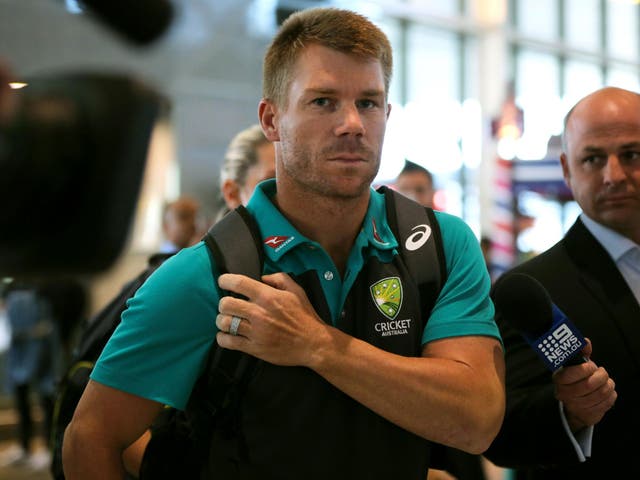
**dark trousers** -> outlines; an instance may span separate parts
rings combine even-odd
[[[21,446],[26,452],[30,452],[30,444],[34,434],[34,424],[31,403],[30,392],[31,390],[29,384],[15,385],[14,399],[15,397],[15,405],[19,418],[19,430],[18,435]],[[52,396],[44,395],[39,395],[39,399],[44,416],[43,421],[44,430],[43,433],[46,437],[47,444],[50,438],[53,412],[54,400]]]

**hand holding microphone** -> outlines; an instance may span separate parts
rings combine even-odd
[[[615,384],[603,367],[598,367],[590,358],[592,348],[590,343],[557,306],[553,304],[547,291],[537,280],[528,275],[520,273],[510,273],[504,275],[496,282],[492,294],[496,310],[496,320],[506,322],[517,330],[553,374],[552,377],[555,389],[555,397],[563,403],[566,417],[572,431],[576,431],[587,426],[596,424],[613,405],[617,397]],[[561,368],[577,366],[573,368]]]

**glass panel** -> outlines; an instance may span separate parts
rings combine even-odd
[[[602,87],[603,83],[602,73],[599,66],[592,63],[570,60],[566,62],[565,79],[565,95],[564,100],[569,104],[573,104],[586,95]]]
[[[565,37],[568,44],[573,47],[591,50],[599,50],[601,45],[600,13],[599,0],[565,0],[565,12],[564,19]]]
[[[557,59],[552,55],[523,49],[518,55],[516,61],[517,66],[516,103],[524,112],[524,132],[516,147],[516,153],[519,158],[526,159],[540,159],[546,156],[548,142],[551,135],[557,134],[561,131],[562,117],[559,94],[559,69]]]
[[[459,65],[460,59],[458,53],[458,39],[455,33],[449,32],[412,24],[407,29],[408,41],[407,64],[409,69],[407,82],[408,88],[408,101],[413,101],[431,97],[436,97],[442,99],[458,99],[459,94],[457,90],[459,77]]]
[[[610,55],[616,58],[622,58],[631,59],[637,62],[638,52],[638,31],[639,17],[638,10],[640,6],[631,3],[616,1],[610,1],[605,3],[607,4],[607,50]]]
[[[516,28],[521,35],[542,40],[557,40],[558,36],[558,15],[557,0],[516,0],[517,16],[517,23]]]
[[[404,80],[401,76],[402,72],[400,68],[402,57],[405,53],[401,48],[401,30],[398,22],[392,19],[374,19],[375,23],[380,27],[387,36],[391,44],[393,51],[393,55],[394,67],[389,92],[389,101],[392,103],[399,103],[401,99],[402,84]]]
[[[640,92],[640,86],[639,73],[638,69],[622,66],[618,67],[614,66],[609,69],[606,78],[606,84],[612,86],[623,88],[637,92]]]
[[[461,165],[461,156],[458,142],[461,134],[461,108],[458,87],[460,80],[460,73],[459,39],[455,33],[439,30],[418,25],[411,25],[408,30],[408,101],[405,107],[405,154],[407,158],[428,168],[435,173],[457,171]],[[429,152],[424,146],[429,145]]]
[[[480,87],[479,83],[481,69],[480,64],[480,59],[479,42],[475,37],[469,36],[465,38],[465,66],[464,89],[463,97],[466,99],[472,98],[476,99],[479,98]]]
[[[542,252],[550,247],[562,237],[563,233],[563,229],[562,206],[558,201],[552,198],[547,198],[537,193],[528,191],[524,191],[518,196],[518,200],[520,213],[532,217],[533,219],[532,225],[522,230],[517,238],[517,243],[518,251],[523,254],[524,259]]]
[[[424,12],[435,15],[444,16],[459,16],[459,0],[431,0],[427,1],[423,0],[406,0],[406,3],[419,7],[422,12]]]
[[[383,147],[381,157],[381,162],[379,170],[374,182],[376,184],[392,183],[404,165],[405,155],[405,146],[404,115],[403,106],[396,103],[392,103],[391,112],[388,119]]]
[[[530,97],[537,98],[555,96],[559,96],[559,71],[557,59],[553,55],[524,49],[517,54],[516,65],[517,72],[516,74],[516,97]]]

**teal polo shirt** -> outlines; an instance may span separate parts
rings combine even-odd
[[[168,260],[150,277],[129,302],[120,324],[106,346],[91,375],[92,380],[130,393],[181,409],[185,407],[193,386],[204,367],[209,349],[215,338],[217,307],[221,293],[216,284],[217,274],[213,272],[207,247],[201,243],[183,250]],[[364,221],[349,256],[344,276],[341,277],[332,260],[320,245],[299,233],[270,201],[276,190],[275,180],[268,180],[258,185],[247,207],[258,223],[265,253],[264,273],[286,272],[297,275],[310,270],[316,271],[334,322],[339,317],[346,298],[359,272],[368,258],[375,256],[384,262],[390,262],[397,253],[398,244],[387,223],[384,196],[372,190]],[[500,338],[493,319],[494,309],[489,297],[490,282],[478,242],[471,230],[460,218],[440,212],[435,212],[442,232],[448,277],[435,305],[423,334],[423,343],[443,338],[467,335],[486,335]]]

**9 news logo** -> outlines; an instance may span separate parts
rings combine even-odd
[[[562,323],[549,334],[539,339],[538,340],[537,348],[542,357],[543,357],[550,367],[557,368],[561,367],[565,361],[575,353],[583,348],[585,344],[584,340],[578,337],[566,323]]]

